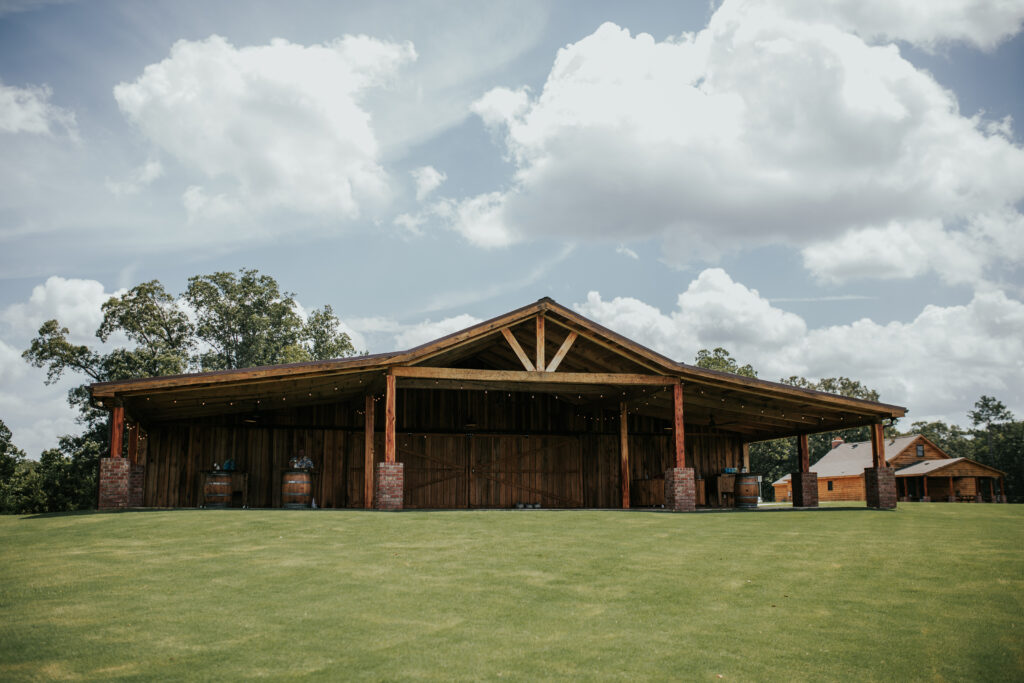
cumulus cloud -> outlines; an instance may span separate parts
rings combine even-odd
[[[77,138],[77,125],[74,113],[51,103],[52,91],[48,85],[32,85],[22,88],[7,85],[0,81],[0,133],[26,133],[52,135],[58,130],[62,130],[72,138]]]
[[[789,14],[810,21],[824,21],[841,27],[869,39],[892,39],[903,40],[928,50],[934,50],[940,45],[952,42],[963,42],[983,50],[992,50],[999,44],[1019,32],[1024,21],[1024,3],[1014,1],[970,0],[954,0],[938,2],[921,2],[917,0],[781,0],[771,0],[774,7],[784,7]],[[766,0],[753,0],[761,5]]]
[[[881,324],[866,318],[849,324],[809,328],[801,317],[770,304],[754,290],[732,280],[723,270],[713,269],[703,271],[678,298],[676,308],[666,313],[636,298],[604,299],[595,291],[574,308],[604,325],[679,361],[692,362],[699,349],[724,346],[742,363],[750,362],[764,379],[776,379],[796,374],[814,378],[843,375],[857,379],[880,392],[882,400],[908,406],[911,420],[935,417],[962,424],[964,413],[981,394],[996,395],[1019,414],[1024,408],[1024,304],[999,290],[979,291],[968,304],[957,306],[927,306],[912,321]]]
[[[420,323],[406,326],[394,336],[395,349],[403,350],[409,349],[479,323],[481,319],[468,314],[463,314],[436,321],[426,320]]]
[[[95,331],[103,320],[102,306],[110,297],[121,295],[124,291],[107,292],[103,284],[95,280],[67,278],[52,276],[43,283],[34,287],[28,301],[9,305],[0,315],[0,319],[9,326],[13,334],[19,337],[34,337],[43,321],[55,319],[70,330],[69,338],[76,343],[85,344],[96,343]]]
[[[113,93],[121,110],[149,139],[205,181],[187,188],[182,199],[193,219],[238,217],[249,213],[282,208],[302,213],[347,218],[358,217],[366,208],[381,205],[390,193],[371,116],[360,101],[368,91],[385,86],[401,66],[417,58],[413,45],[382,41],[366,36],[347,36],[327,43],[303,46],[278,38],[263,46],[236,47],[216,34],[203,41],[178,40],[165,60],[148,66],[135,81],[118,84]]]
[[[435,190],[447,179],[447,175],[431,166],[425,166],[414,169],[410,172],[414,180],[416,187],[416,199],[420,201],[424,199]]]
[[[661,41],[607,23],[585,38],[558,51],[541,93],[497,87],[472,107],[485,123],[503,134],[502,145],[515,170],[509,188],[460,199],[443,198],[434,204],[435,213],[473,244],[494,248],[541,236],[616,240],[660,236],[669,261],[679,264],[716,257],[728,251],[776,243],[810,249],[805,258],[810,264],[825,252],[841,255],[851,242],[883,234],[915,247],[930,268],[943,261],[942,275],[958,281],[1012,259],[999,244],[1011,231],[998,221],[1017,223],[1021,214],[1013,207],[1024,198],[1024,149],[1014,143],[1009,122],[961,115],[955,96],[904,58],[895,45],[872,45],[842,25],[824,24],[825,10],[810,20],[773,3],[725,2],[703,31]],[[871,274],[853,263],[835,271],[852,277]],[[904,277],[921,273],[919,265],[910,270],[885,269]]]
[[[150,160],[132,171],[126,179],[115,181],[108,178],[105,183],[108,190],[116,196],[134,195],[164,175],[163,165],[158,160]]]

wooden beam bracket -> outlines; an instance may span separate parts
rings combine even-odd
[[[571,348],[578,336],[576,332],[571,331],[564,341],[546,369],[546,372],[555,372],[562,361]]]
[[[531,372],[535,370],[535,367],[509,328],[502,328],[501,332],[509,345],[522,364],[525,370]]]

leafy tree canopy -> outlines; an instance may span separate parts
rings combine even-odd
[[[727,372],[753,378],[757,378],[757,373],[750,364],[740,365],[731,355],[729,351],[721,347],[717,347],[711,351],[704,349],[699,350],[696,356],[694,364],[698,367]]]
[[[977,427],[984,425],[986,428],[996,424],[1010,422],[1014,421],[1012,412],[1008,410],[1002,402],[991,396],[982,395],[974,405],[974,409],[968,412],[968,416],[971,420],[972,426]]]
[[[13,436],[11,431],[1,419],[0,421],[0,481],[4,481],[10,478],[14,473],[18,465],[25,460],[25,453],[13,444]]]

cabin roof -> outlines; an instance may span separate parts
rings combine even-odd
[[[904,477],[930,475],[945,469],[958,463],[964,464],[985,473],[994,473],[1005,476],[1004,472],[970,459],[962,457],[948,459],[929,460],[913,464],[896,472],[896,477]]]
[[[89,386],[94,402],[119,401],[139,419],[175,419],[197,415],[267,408],[271,401],[292,401],[288,405],[346,400],[382,390],[384,375],[401,367],[448,368],[485,372],[490,379],[432,384],[454,389],[518,388],[525,391],[566,391],[580,398],[604,399],[613,393],[657,416],[671,414],[671,380],[683,382],[688,421],[741,433],[751,441],[867,424],[906,414],[902,406],[849,398],[780,383],[701,368],[673,360],[546,298],[408,350],[338,359],[98,383]],[[554,372],[527,372],[518,359],[538,353],[534,325],[546,325],[545,359],[552,359],[564,347],[569,349]],[[626,378],[663,379],[656,388]],[[408,388],[425,388],[425,380],[403,380]],[[519,341],[521,357],[514,353],[509,336]],[[587,376],[588,383],[568,385],[572,378]]]
[[[844,443],[834,448],[810,467],[810,471],[816,473],[820,477],[858,476],[864,474],[864,469],[872,466],[872,447],[870,441]],[[921,436],[916,434],[907,436],[887,439],[884,444],[887,463],[898,456]],[[791,475],[787,474],[772,484],[781,484],[787,482],[791,479]]]

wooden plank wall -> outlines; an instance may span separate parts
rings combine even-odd
[[[819,477],[818,484],[819,502],[838,501],[866,501],[866,494],[863,474],[862,476],[854,476],[823,478]],[[833,482],[833,491],[828,491],[828,481]]]
[[[889,466],[898,470],[912,465],[925,460],[942,459],[948,458],[949,456],[928,442],[923,439],[916,439],[897,456],[888,462]],[[919,443],[924,446],[924,457],[917,457],[917,453],[916,445]]]
[[[519,503],[539,503],[545,507],[619,507],[621,501],[617,410],[579,407],[551,395],[499,392],[427,390],[399,390],[397,460],[405,464],[405,506],[412,508],[507,508]],[[314,497],[320,507],[362,507],[364,482],[362,408],[361,401],[265,412],[254,425],[234,415],[147,426],[145,505],[157,507],[192,507],[198,504],[201,473],[233,457],[238,470],[249,472],[249,504],[253,507],[280,507],[280,479],[291,456],[307,454],[315,463]],[[631,506],[657,506],[664,503],[664,471],[673,465],[672,438],[667,421],[630,414],[630,449]],[[741,466],[743,440],[706,428],[687,426],[687,465],[695,468],[697,476],[707,478],[727,467]],[[375,464],[383,459],[383,410],[377,410]]]

